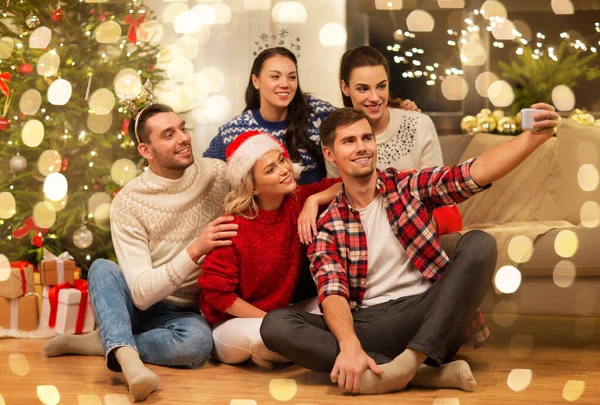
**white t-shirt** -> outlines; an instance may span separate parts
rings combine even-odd
[[[380,134],[376,136],[377,150],[377,167],[381,170],[393,167],[399,170],[410,169],[418,170],[434,166],[443,166],[442,152],[435,127],[430,117],[420,112],[410,111],[388,107],[390,118],[387,128]],[[327,161],[326,165],[328,177],[333,178],[341,176],[335,164]]]
[[[422,275],[409,259],[404,249],[395,236],[389,223],[382,196],[379,194],[367,207],[357,210],[360,214],[360,219],[366,234],[368,250],[368,267],[366,285],[366,291],[360,308],[365,308],[390,301],[401,297],[414,295],[422,293],[431,286],[431,282]]]

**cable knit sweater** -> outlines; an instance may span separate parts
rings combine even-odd
[[[237,136],[247,131],[256,130],[270,134],[282,142],[287,128],[287,121],[275,122],[270,122],[263,119],[258,109],[254,110],[248,110],[239,115],[228,123],[220,127],[217,134],[212,140],[208,149],[204,152],[203,156],[225,160],[225,149]],[[313,96],[307,95],[307,100],[314,113],[311,115],[306,136],[318,146],[320,145],[319,129],[322,121],[336,108],[330,104]],[[301,163],[305,167],[299,180],[299,184],[308,184],[320,181],[325,175],[322,169],[317,166],[314,157],[300,149]]]
[[[301,244],[297,232],[297,219],[307,198],[330,187],[341,179],[325,179],[318,183],[301,186],[296,193],[285,198],[280,208],[274,211],[260,210],[258,216],[253,221],[240,216],[235,216],[234,223],[239,224],[238,235],[232,239],[233,245],[217,248],[207,255],[202,265],[202,272],[197,282],[202,289],[200,300],[200,310],[211,325],[232,317],[226,311],[238,297],[266,312],[285,307],[289,304],[297,284],[302,264],[306,257],[306,247]]]
[[[188,168],[177,181],[161,177],[148,170],[126,185],[113,200],[110,210],[112,238],[119,264],[123,272],[135,306],[143,310],[160,301],[181,307],[197,307],[199,292],[197,283],[202,257],[197,264],[191,260],[186,249],[200,234],[208,223],[220,215],[224,198],[229,189],[224,173],[225,163],[219,160],[202,158]]]

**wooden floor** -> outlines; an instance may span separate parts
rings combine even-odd
[[[231,366],[213,363],[196,370],[174,369],[150,366],[161,378],[160,389],[149,397],[146,404],[204,404],[249,405],[277,404],[281,401],[296,405],[359,404],[427,404],[432,405],[505,404],[567,404],[573,399],[575,404],[600,404],[600,340],[597,333],[589,333],[584,340],[566,331],[565,323],[546,322],[542,326],[526,321],[516,333],[508,329],[496,330],[496,338],[491,345],[476,351],[465,347],[460,355],[470,363],[478,384],[476,393],[467,393],[456,390],[435,390],[411,389],[404,392],[379,396],[345,396],[329,382],[328,375],[310,372],[295,366],[274,372],[263,372],[252,366]],[[103,357],[68,356],[49,359],[42,355],[43,340],[0,339],[0,405],[57,404],[54,388],[42,388],[38,399],[38,386],[54,386],[60,395],[60,404],[93,405],[123,405],[131,403],[121,374],[111,372],[105,368]],[[592,331],[597,332],[600,324],[592,320]],[[531,380],[528,385],[528,371],[522,370],[531,370]]]

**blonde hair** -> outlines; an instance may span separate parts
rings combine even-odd
[[[255,180],[253,175],[254,165],[248,172],[239,185],[233,187],[232,189],[225,197],[223,205],[223,215],[238,215],[251,220],[255,219],[258,216],[259,210],[254,194],[254,184]],[[284,158],[292,167],[292,163],[290,159],[284,157]]]

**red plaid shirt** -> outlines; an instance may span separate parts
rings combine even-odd
[[[405,250],[413,265],[428,279],[434,282],[438,280],[451,261],[442,249],[436,236],[431,214],[434,208],[459,203],[490,186],[481,187],[470,177],[470,168],[475,158],[453,167],[435,167],[417,171],[399,171],[390,167],[384,171],[377,170],[377,190],[382,195],[389,222],[394,234]],[[339,295],[346,298],[352,311],[358,310],[365,294],[368,267],[367,238],[361,223],[359,212],[351,207],[343,189],[318,220],[319,231],[315,241],[309,246],[308,255],[311,262],[311,271],[318,288],[319,306],[326,297],[332,295]],[[479,311],[466,332],[467,336],[476,348],[482,346],[490,340],[490,333]]]

